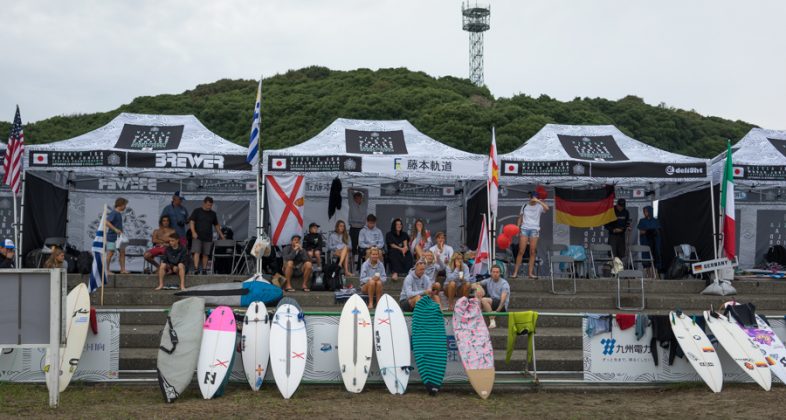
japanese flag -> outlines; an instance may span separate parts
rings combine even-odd
[[[47,165],[48,163],[48,155],[45,153],[33,153],[32,160],[31,164],[36,165]]]
[[[733,177],[736,178],[743,178],[745,175],[744,169],[745,168],[736,166],[734,167],[733,168]]]
[[[506,162],[508,163],[503,163],[504,173],[505,174],[511,175],[515,175],[519,173],[519,165],[518,163],[514,163]]]
[[[287,159],[285,158],[272,158],[271,163],[271,169],[274,170],[285,170],[287,167]]]

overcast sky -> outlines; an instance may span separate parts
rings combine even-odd
[[[435,75],[468,76],[468,35],[461,30],[461,1],[452,0],[303,0],[207,1],[1,0],[0,120],[11,121],[16,102],[20,105],[24,121],[35,121],[56,115],[108,111],[143,95],[177,93],[224,77],[253,79],[311,65],[320,65],[335,69],[405,67]],[[741,119],[767,128],[786,129],[786,1],[692,0],[492,0],[491,29],[485,36],[485,80],[493,95],[507,97],[520,92],[535,96],[546,94],[564,101],[577,97],[603,97],[615,100],[631,93],[654,105],[659,103],[732,119]]]

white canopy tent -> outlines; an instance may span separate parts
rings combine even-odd
[[[339,118],[312,138],[292,147],[276,150],[264,150],[261,163],[266,175],[304,175],[306,180],[305,224],[314,221],[323,226],[323,231],[333,230],[333,225],[338,219],[347,220],[348,188],[364,190],[369,200],[368,212],[377,214],[382,232],[389,230],[390,217],[401,217],[406,227],[419,217],[430,220],[432,233],[445,228],[450,244],[457,246],[462,242],[460,228],[463,221],[463,189],[466,182],[485,180],[487,157],[462,151],[444,144],[424,134],[407,121],[378,121],[345,119]],[[344,204],[331,219],[327,211],[331,181],[337,177],[343,182],[342,196]]]
[[[253,234],[255,228],[256,188],[256,173],[246,161],[246,148],[233,143],[210,131],[194,115],[156,115],[121,113],[104,126],[70,139],[39,145],[31,145],[26,148],[27,176],[33,175],[68,191],[68,224],[66,233],[69,243],[81,249],[89,249],[102,204],[111,205],[119,195],[130,200],[129,209],[124,216],[124,224],[133,229],[129,239],[149,239],[163,207],[169,204],[173,191],[179,191],[187,198],[186,206],[189,211],[199,206],[203,197],[213,195],[220,222],[234,230],[235,239],[244,239]],[[141,268],[141,260],[130,262],[133,268]]]
[[[732,146],[732,157],[735,194],[737,253],[740,266],[744,268],[759,267],[764,265],[764,256],[771,245],[786,245],[786,131],[753,128],[740,140]],[[711,172],[714,185],[721,182],[726,162],[725,151],[712,160]]]

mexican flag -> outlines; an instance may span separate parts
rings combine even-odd
[[[724,216],[723,223],[723,248],[725,255],[728,259],[733,261],[735,259],[736,241],[736,229],[734,195],[732,152],[730,142],[727,143],[727,153],[720,200],[721,209]]]

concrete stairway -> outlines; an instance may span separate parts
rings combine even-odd
[[[607,279],[579,280],[577,295],[555,295],[550,292],[550,284],[547,279],[533,280],[516,279],[512,281],[511,311],[535,310],[542,313],[616,313],[616,280]],[[536,340],[538,371],[580,371],[582,367],[582,335],[580,318],[543,315],[539,318]],[[155,361],[161,330],[167,317],[163,311],[121,313],[120,370],[155,370]],[[665,313],[678,307],[689,313],[697,313],[712,306],[717,307],[731,298],[715,296],[705,296],[698,294],[705,286],[703,280],[646,280],[645,284],[646,296],[646,313]],[[114,275],[104,291],[104,309],[165,309],[178,299],[172,291],[153,291],[158,279],[150,275]],[[737,300],[743,302],[754,302],[762,314],[782,314],[786,312],[786,282],[773,280],[742,280],[734,283],[738,291]],[[518,337],[512,360],[508,365],[504,361],[507,336],[507,319],[501,316],[498,320],[499,329],[491,330],[498,370],[521,370],[526,356],[526,337]],[[342,306],[334,304],[333,292],[305,292],[287,294],[297,299],[305,311],[340,312]],[[187,285],[241,281],[246,277],[232,276],[188,276]],[[398,299],[402,281],[385,284],[385,292]],[[623,305],[634,306],[640,301],[637,295],[623,295]],[[87,276],[69,275],[69,289],[79,282],[87,282]],[[557,288],[563,290],[571,285],[569,280],[557,280]],[[99,292],[91,296],[93,305],[98,309]],[[169,276],[168,281],[173,282],[174,278]]]

